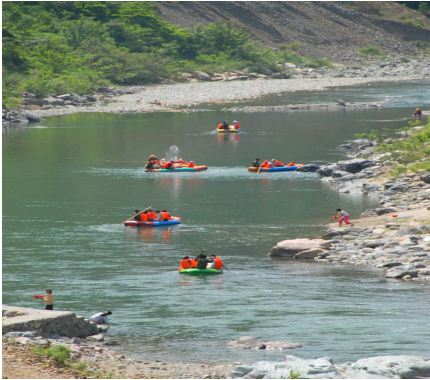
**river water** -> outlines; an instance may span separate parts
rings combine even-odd
[[[419,83],[394,84],[332,89],[324,92],[287,94],[261,99],[261,103],[276,104],[282,96],[290,102],[300,102],[310,98],[363,100],[363,92],[374,93],[368,100],[395,99],[393,107],[376,109],[272,113],[225,113],[213,108],[211,112],[143,114],[139,115],[81,114],[52,117],[43,124],[3,130],[3,303],[29,307],[43,307],[29,296],[51,288],[56,298],[56,309],[71,310],[88,317],[101,310],[113,310],[108,339],[121,342],[118,351],[137,359],[188,362],[230,363],[234,361],[281,360],[286,352],[242,351],[228,348],[225,343],[245,335],[270,340],[301,342],[305,347],[287,352],[302,357],[328,356],[339,362],[375,355],[396,354],[427,354],[430,326],[428,285],[386,280],[376,269],[302,261],[273,260],[266,256],[272,246],[283,239],[321,236],[339,206],[356,218],[364,209],[377,207],[376,201],[365,197],[337,193],[314,174],[288,172],[272,174],[249,173],[246,169],[256,157],[319,164],[336,161],[345,157],[335,146],[355,138],[354,134],[389,127],[403,127],[410,118],[412,103],[421,107],[430,96]],[[221,256],[229,270],[220,276],[193,278],[179,275],[177,269],[181,256],[199,253],[185,236],[206,249]],[[182,158],[210,166],[208,171],[196,173],[144,173],[142,162],[151,154],[161,157],[174,145],[178,147]],[[133,214],[134,209],[148,207],[170,210],[172,214],[182,217],[182,224],[172,228],[144,229],[113,227]],[[244,133],[232,136],[218,136],[211,132],[221,120],[240,120]]]

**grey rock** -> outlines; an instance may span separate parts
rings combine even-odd
[[[377,211],[371,210],[367,210],[363,212],[360,215],[361,219],[362,218],[377,217],[379,215],[375,212]]]
[[[422,181],[428,184],[430,184],[430,173],[427,172],[427,173],[420,174],[422,175],[420,177]]]
[[[399,262],[388,262],[390,263],[386,263],[382,265],[383,267],[390,268],[398,266],[400,266],[403,264]]]
[[[319,165],[313,164],[309,164],[298,168],[296,171],[299,172],[316,172],[320,167]]]
[[[338,162],[338,167],[339,165],[340,170],[348,172],[354,174],[359,172],[366,168],[376,165],[376,162],[372,161],[372,160],[356,158],[351,160],[343,161]]]

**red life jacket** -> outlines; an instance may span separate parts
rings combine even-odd
[[[140,219],[143,221],[148,221],[148,214],[146,213],[141,213],[140,215]]]
[[[237,129],[240,129],[240,125],[241,124],[237,123],[235,125],[234,123],[234,127]]]
[[[190,168],[194,168],[196,166],[195,163],[189,163],[188,166]]]
[[[157,219],[157,215],[152,211],[151,210],[148,214],[148,219],[152,220]]]
[[[191,268],[191,260],[189,259],[182,259],[181,262],[180,266],[184,269]]]
[[[192,268],[198,267],[197,266],[197,260],[195,259],[190,259],[191,264],[190,262],[191,269]]]

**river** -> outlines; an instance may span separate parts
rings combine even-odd
[[[354,219],[365,209],[377,207],[377,202],[370,198],[338,193],[314,174],[289,172],[272,174],[250,173],[245,169],[256,158],[321,164],[342,159],[345,155],[335,147],[354,138],[354,133],[365,133],[375,129],[404,127],[414,107],[424,105],[430,94],[419,82],[332,89],[315,93],[296,93],[265,97],[259,104],[279,104],[280,100],[291,102],[336,99],[365,101],[390,100],[390,107],[375,109],[265,113],[226,113],[207,105],[208,112],[123,115],[95,113],[52,117],[42,124],[3,130],[3,303],[28,307],[43,307],[29,296],[51,289],[56,298],[56,310],[72,310],[87,317],[98,311],[113,310],[108,339],[120,342],[117,350],[136,359],[187,362],[230,363],[234,361],[281,360],[285,351],[244,351],[228,348],[225,344],[244,335],[265,340],[302,342],[304,347],[286,353],[308,358],[328,356],[339,362],[375,355],[396,354],[427,354],[430,326],[428,285],[386,280],[378,269],[302,261],[273,260],[266,256],[272,246],[283,239],[321,236],[338,207],[347,210]],[[177,269],[181,256],[199,253],[185,237],[222,257],[228,269],[222,276],[190,277],[179,275]],[[209,167],[209,171],[196,173],[144,173],[143,163],[151,153],[162,157],[173,145],[179,148],[181,157]],[[114,227],[133,214],[134,209],[148,207],[171,210],[172,215],[182,216],[182,224],[171,228],[145,229]],[[221,120],[239,119],[244,132],[233,136],[218,136],[211,132]]]

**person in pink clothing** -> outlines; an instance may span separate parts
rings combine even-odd
[[[342,222],[345,222],[346,225],[351,225],[353,224],[349,222],[349,214],[345,211],[343,211],[339,208],[335,210],[338,212],[337,217],[338,219],[339,217],[339,227],[343,226],[342,225]]]

